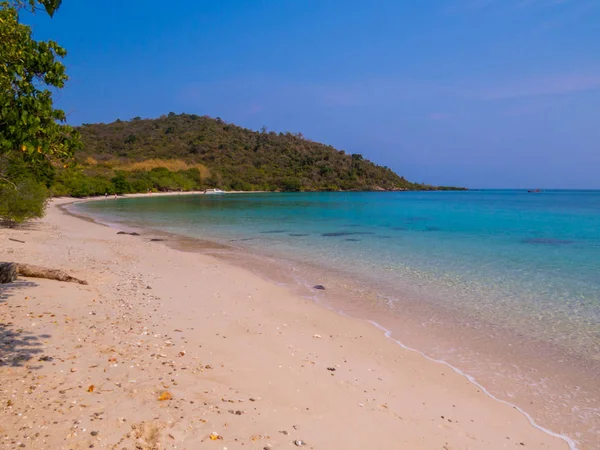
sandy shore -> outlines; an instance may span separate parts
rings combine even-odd
[[[492,399],[461,375],[416,353],[404,350],[367,322],[345,317],[289,292],[246,270],[205,254],[181,252],[143,236],[116,235],[116,230],[65,214],[57,206],[72,200],[54,200],[45,219],[21,230],[0,229],[0,260],[31,263],[61,269],[89,282],[89,286],[38,279],[25,279],[0,287],[0,448],[63,449],[278,449],[302,447],[313,449],[569,449],[567,442],[533,427],[526,417],[512,407]]]

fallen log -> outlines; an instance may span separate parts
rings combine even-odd
[[[69,275],[65,272],[57,269],[51,269],[33,265],[19,263],[17,266],[17,274],[26,277],[43,278],[66,282],[75,282],[84,285],[88,285],[87,281],[78,279]]]
[[[18,275],[35,278],[43,278],[66,282],[75,282],[80,284],[87,285],[87,281],[81,280],[71,276],[65,272],[57,269],[51,269],[34,265],[9,262],[0,262],[0,284],[9,283],[15,281]]]

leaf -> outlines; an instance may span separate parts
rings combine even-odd
[[[163,401],[172,400],[173,398],[170,392],[166,391],[165,391],[158,397],[158,401]]]
[[[47,13],[52,17],[57,9],[59,8],[62,1],[63,0],[43,0],[43,4]]]
[[[87,392],[91,393],[94,392],[95,388],[95,386],[94,385],[90,385],[87,390]]]

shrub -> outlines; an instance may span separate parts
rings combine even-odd
[[[125,194],[131,192],[132,188],[130,184],[127,180],[124,173],[119,171],[115,174],[117,175],[110,180],[114,186],[114,191],[120,195]]]
[[[19,181],[15,186],[4,184],[0,187],[0,219],[9,226],[13,227],[27,220],[43,217],[48,196],[48,192],[45,186],[30,178]]]

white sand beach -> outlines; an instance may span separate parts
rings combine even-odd
[[[67,214],[58,207],[74,200],[60,199],[52,201],[45,218],[21,229],[0,229],[0,260],[35,264],[64,270],[90,284],[86,285],[31,278],[0,286],[0,449],[57,449],[281,449],[301,447],[309,449],[429,449],[452,450],[475,449],[569,449],[566,441],[537,429],[516,409],[491,398],[461,375],[414,352],[403,349],[366,321],[345,317],[259,277],[251,271],[204,254],[178,251],[146,236],[117,235],[117,230]]]

